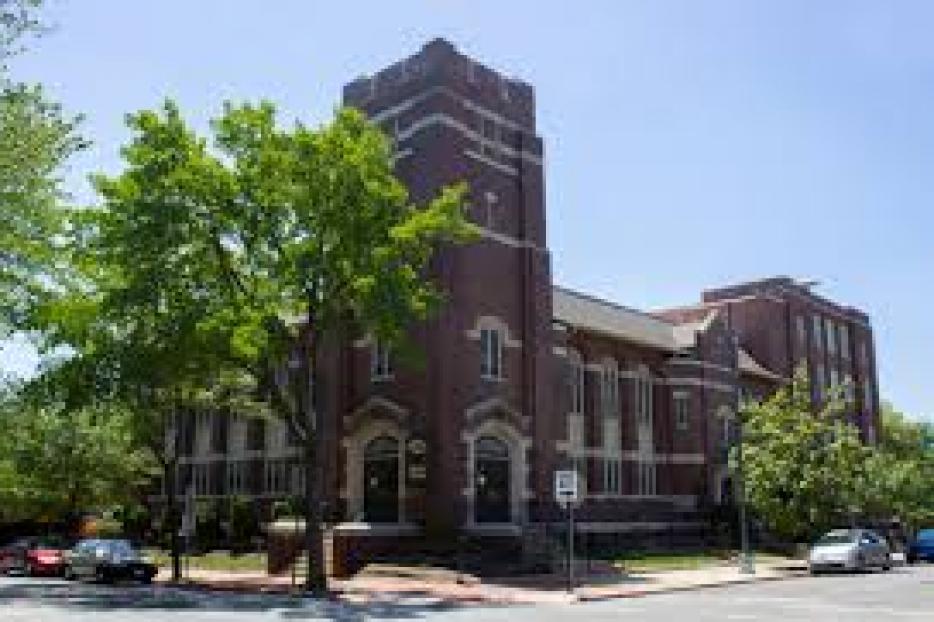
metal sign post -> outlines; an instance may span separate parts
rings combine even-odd
[[[568,543],[567,547],[568,553],[567,590],[570,593],[574,591],[574,564],[575,560],[574,545],[575,536],[574,517],[574,507],[579,500],[578,481],[578,472],[573,470],[560,470],[555,472],[555,498],[557,503],[567,509],[568,519]]]

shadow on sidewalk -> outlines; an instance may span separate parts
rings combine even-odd
[[[431,613],[454,610],[460,607],[455,603],[437,601],[411,594],[397,596],[384,595],[361,604],[344,602],[331,599],[316,599],[278,594],[219,592],[194,588],[165,586],[105,585],[70,583],[54,580],[23,579],[14,583],[0,583],[0,609],[27,601],[62,610],[85,613],[98,612],[171,611],[175,612],[188,611],[223,613],[272,613],[284,620],[323,619],[341,621],[388,618],[395,619],[417,619]]]

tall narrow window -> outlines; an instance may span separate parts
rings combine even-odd
[[[619,495],[621,491],[621,460],[618,458],[606,458],[603,462],[603,490],[605,494],[612,495]]]
[[[797,315],[795,319],[796,323],[797,338],[799,346],[802,350],[806,348],[807,344],[806,321],[804,315]]]
[[[612,417],[617,415],[619,411],[618,375],[616,362],[612,360],[606,360],[602,366],[601,379],[601,404],[604,417]]]
[[[827,349],[831,356],[835,356],[836,352],[836,331],[834,322],[829,317],[825,321],[825,329],[827,344]]]
[[[569,351],[570,375],[569,381],[570,387],[571,406],[570,410],[572,414],[584,414],[584,384],[585,380],[584,371],[584,367],[580,356],[577,352]]]
[[[849,328],[847,324],[844,323],[839,326],[839,346],[841,357],[845,360],[850,360],[850,351]]]
[[[813,345],[817,349],[822,349],[823,345],[823,323],[819,315],[815,314],[813,317],[812,336]]]
[[[873,389],[871,378],[864,378],[863,389],[863,408],[865,412],[871,414],[873,411],[874,400]]]
[[[391,347],[384,341],[374,340],[371,350],[371,379],[374,381],[380,381],[392,378],[391,353]]]
[[[638,464],[638,475],[637,490],[639,495],[646,496],[652,496],[656,494],[656,466],[654,461],[643,461]]]
[[[489,328],[482,328],[480,332],[481,352],[481,376],[485,378],[494,379],[501,379],[503,374],[502,365],[502,336],[499,330]]]
[[[676,428],[681,431],[689,430],[690,425],[690,397],[688,393],[684,392],[674,392],[673,399]]]
[[[823,400],[824,397],[826,380],[824,364],[818,363],[815,369],[814,390],[818,400]]]
[[[196,423],[196,431],[195,456],[205,456],[212,453],[213,435],[213,422],[211,413],[203,412],[198,412],[195,417]]]

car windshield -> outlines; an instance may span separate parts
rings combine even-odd
[[[845,544],[854,542],[856,538],[855,532],[847,531],[834,531],[825,535],[818,540],[817,544],[820,545]]]
[[[131,557],[135,555],[135,550],[129,542],[124,540],[115,540],[107,543],[107,547],[110,553],[110,554],[125,557]]]

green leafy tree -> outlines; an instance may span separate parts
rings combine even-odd
[[[866,467],[863,488],[867,515],[880,520],[899,519],[911,527],[917,527],[934,521],[934,452],[927,442],[930,432],[930,425],[910,420],[889,403],[882,402],[881,427],[878,445],[874,446]]]
[[[213,144],[193,133],[171,101],[160,111],[145,111],[127,118],[134,137],[124,150],[127,169],[117,177],[97,177],[95,183],[105,203],[90,219],[91,270],[106,266],[96,278],[100,313],[111,342],[140,356],[142,369],[156,370],[158,391],[175,396],[180,385],[199,392],[242,395],[252,389],[272,415],[284,419],[304,444],[307,470],[306,514],[310,588],[324,587],[320,530],[321,510],[319,485],[324,468],[317,445],[328,433],[320,369],[327,342],[364,330],[401,347],[413,323],[427,318],[443,301],[442,292],[428,276],[428,263],[439,244],[468,242],[477,233],[461,214],[465,188],[449,188],[426,204],[414,204],[393,173],[391,143],[356,110],[339,110],[333,121],[316,130],[300,125],[280,130],[272,104],[230,106],[213,124]],[[142,375],[126,371],[133,365],[129,356],[120,356],[120,381]]]
[[[23,391],[7,393],[0,409],[0,504],[3,519],[35,519],[39,518],[74,519],[80,512],[101,510],[133,502],[152,474],[154,464],[149,453],[140,448],[135,438],[130,413],[114,404],[88,406],[75,411],[67,410],[53,401],[41,406]]]
[[[5,71],[6,62],[17,51],[23,35],[39,29],[34,10],[41,4],[38,0],[0,0],[0,203],[3,207],[0,211],[0,334],[20,325],[31,302],[54,291],[57,281],[67,276],[67,264],[56,251],[66,212],[61,205],[62,196],[58,171],[65,160],[86,145],[76,131],[80,119],[66,116],[59,105],[48,101],[39,86],[10,83]]]
[[[861,489],[869,451],[860,441],[858,430],[842,417],[847,405],[836,392],[815,413],[806,376],[799,372],[791,384],[782,388],[762,402],[748,402],[741,407],[745,485],[748,503],[774,534],[791,539],[807,538],[836,524],[850,522],[861,514],[864,495]]]

